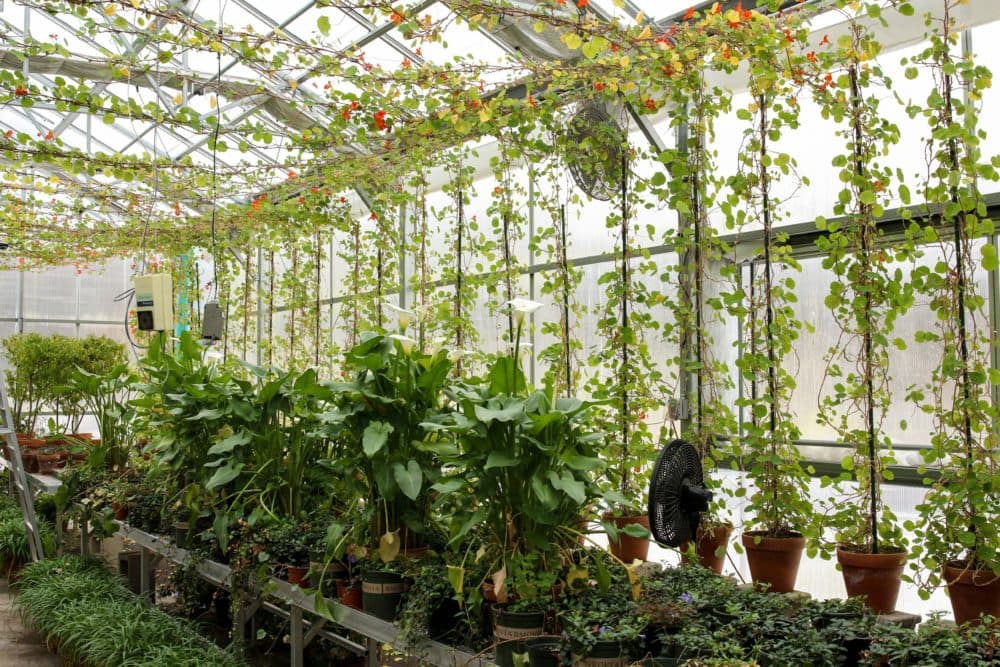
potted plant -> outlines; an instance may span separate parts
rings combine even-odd
[[[842,333],[825,357],[827,364],[818,418],[840,434],[840,441],[854,450],[843,459],[844,472],[834,481],[840,493],[825,515],[829,525],[837,530],[837,558],[849,596],[864,596],[868,605],[879,614],[895,610],[908,543],[891,509],[883,501],[882,484],[892,476],[888,468],[894,461],[890,439],[883,428],[892,402],[889,362],[890,338],[886,334],[914,301],[913,286],[891,262],[912,256],[915,249],[912,239],[886,243],[877,224],[890,200],[893,170],[878,163],[878,156],[899,139],[899,129],[881,112],[879,87],[886,85],[880,66],[868,64],[862,54],[877,52],[878,46],[870,32],[852,18],[850,38],[840,40],[841,48],[816,57],[816,96],[825,114],[846,123],[839,131],[849,150],[833,160],[844,186],[833,211],[844,219],[835,224],[819,218],[818,227],[826,233],[817,240],[817,247],[826,253],[822,266],[835,276],[825,301]],[[832,69],[837,81],[835,89],[826,83]],[[849,491],[842,488],[842,482],[856,482]],[[841,72],[834,70],[837,62],[846,64]]]
[[[751,488],[741,487],[738,494],[746,494],[748,503],[744,511],[748,517],[741,539],[753,580],[776,592],[792,591],[807,538],[817,537],[808,489],[808,479],[797,444],[800,433],[788,405],[796,382],[786,363],[802,325],[794,313],[794,279],[789,273],[799,267],[775,226],[783,214],[774,184],[791,173],[794,163],[789,155],[776,152],[771,144],[786,127],[797,125],[798,109],[791,82],[773,76],[779,57],[784,62],[786,45],[801,36],[801,28],[792,21],[781,30],[770,27],[746,33],[751,37],[738,46],[738,59],[747,58],[750,69],[750,102],[737,111],[737,117],[748,122],[738,175],[728,180],[733,192],[723,206],[730,228],[749,223],[761,226],[763,234],[760,252],[750,261],[749,288],[730,303],[730,310],[747,319],[742,353],[736,364],[742,381],[749,388],[737,403],[748,412],[736,458]],[[789,269],[781,276],[779,268]]]
[[[38,416],[44,404],[44,397],[41,386],[41,374],[44,367],[44,337],[36,333],[21,333],[4,338],[3,344],[5,355],[12,369],[7,376],[12,415],[19,438],[19,442],[30,443],[34,435]]]
[[[450,472],[435,488],[452,507],[450,545],[466,547],[461,563],[454,566],[456,590],[465,590],[475,601],[480,594],[480,585],[464,586],[466,563],[476,562],[484,566],[498,604],[514,603],[498,613],[497,638],[541,632],[541,605],[552,597],[552,589],[568,553],[579,546],[579,523],[601,493],[593,475],[604,465],[596,454],[603,437],[590,429],[589,419],[592,403],[578,399],[554,397],[552,388],[530,391],[519,361],[520,340],[526,314],[541,304],[517,301],[511,303],[517,327],[511,354],[496,356],[485,377],[452,384],[447,393],[457,408],[426,425],[455,450],[444,458]],[[533,608],[532,627],[513,627],[514,614]],[[529,622],[516,619],[520,626]]]
[[[938,476],[924,475],[931,487],[917,507],[919,520],[905,524],[921,536],[912,546],[911,568],[921,585],[922,597],[943,583],[947,587],[957,623],[977,622],[982,614],[1000,617],[1000,458],[995,425],[1000,417],[991,393],[996,385],[990,357],[996,343],[985,296],[979,289],[979,269],[995,272],[1000,264],[992,237],[994,225],[987,212],[983,186],[1000,178],[997,169],[981,152],[980,106],[983,92],[991,85],[990,73],[970,57],[956,57],[954,50],[963,33],[949,3],[940,3],[941,10],[926,13],[927,46],[908,63],[907,76],[918,76],[921,67],[930,70],[934,84],[923,104],[908,104],[909,115],[926,119],[929,133],[926,150],[929,159],[918,194],[925,202],[921,217],[913,226],[920,239],[936,248],[937,260],[913,270],[914,289],[929,301],[932,314],[929,327],[917,332],[916,341],[936,346],[940,358],[927,385],[910,391],[908,398],[936,417],[928,448],[922,451],[925,465],[919,470],[935,470]],[[913,10],[911,3],[901,2],[898,7]]]
[[[321,415],[328,438],[340,443],[334,467],[357,472],[346,481],[355,495],[365,501],[351,527],[353,543],[372,548],[384,562],[390,562],[400,553],[426,546],[430,528],[435,523],[431,511],[432,487],[441,477],[440,453],[447,448],[427,435],[422,425],[440,408],[451,365],[445,350],[427,354],[415,348],[415,342],[403,336],[371,335],[345,355],[345,365],[356,374],[352,382],[330,383],[326,386],[332,391],[331,407]]]
[[[289,583],[296,585],[303,585],[309,566],[309,549],[307,539],[307,533],[298,522],[290,519],[284,519],[274,522],[265,528],[263,539],[266,552],[271,560]]]
[[[584,591],[576,594],[572,591],[565,597],[559,615],[563,629],[563,635],[570,645],[573,664],[582,666],[597,665],[606,666],[617,665],[621,667],[631,664],[632,658],[640,653],[640,638],[648,624],[648,620],[639,614],[632,596],[631,584],[627,578],[621,578],[605,592],[596,587],[589,587]]]

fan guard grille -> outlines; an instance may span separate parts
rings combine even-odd
[[[672,547],[678,547],[690,538],[696,530],[706,499],[711,494],[702,488],[704,481],[702,466],[698,452],[690,443],[678,439],[670,442],[661,452],[654,467],[649,488],[649,516],[651,533],[657,542]]]
[[[577,186],[595,200],[608,201],[620,191],[622,180],[624,146],[627,139],[622,129],[602,106],[590,103],[580,107],[568,124],[566,158],[567,166]]]

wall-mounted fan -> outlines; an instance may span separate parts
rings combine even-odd
[[[579,108],[567,125],[567,143],[565,155],[567,166],[577,186],[595,200],[608,201],[620,191],[627,147],[627,137],[623,129],[604,105],[590,102]]]
[[[683,440],[677,439],[667,444],[660,453],[653,470],[649,490],[649,517],[651,533],[656,542],[671,547],[678,547],[696,535],[701,513],[707,511],[713,495],[704,485],[703,469],[699,454],[691,444]]]

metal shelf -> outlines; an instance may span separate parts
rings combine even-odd
[[[386,644],[420,658],[421,662],[446,667],[485,667],[494,663],[439,642],[426,640],[414,647],[405,648],[399,644],[397,628],[394,624],[341,604],[335,599],[323,598],[335,617],[335,622],[321,617],[313,622],[306,634],[303,613],[316,614],[314,597],[300,588],[280,579],[271,577],[265,587],[265,596],[277,599],[289,606],[288,611],[259,599],[254,609],[263,605],[269,611],[287,616],[291,622],[292,667],[302,667],[302,649],[314,635],[324,634],[322,625],[329,622],[367,637],[368,664],[376,666],[379,646]],[[121,536],[134,542],[140,547],[142,587],[147,586],[152,553],[178,564],[187,564],[193,560],[188,551],[173,544],[165,538],[142,531],[123,522],[117,522]],[[193,561],[197,572],[205,580],[214,585],[229,589],[232,583],[232,569],[223,564],[198,558]],[[358,647],[356,643],[338,635],[331,635],[331,639],[349,648]]]

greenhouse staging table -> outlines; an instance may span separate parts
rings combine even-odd
[[[48,494],[54,493],[62,484],[56,476],[25,472],[30,484],[38,491]],[[0,457],[0,469],[9,470],[9,462],[4,458]]]
[[[365,636],[366,646],[325,629],[328,619],[317,616],[313,597],[299,588],[279,579],[270,578],[267,595],[288,605],[287,609],[262,599],[256,600],[243,612],[239,620],[244,626],[258,609],[262,609],[288,618],[290,623],[291,667],[304,667],[303,655],[304,649],[314,637],[321,635],[358,654],[367,653],[367,664],[372,667],[380,664],[378,659],[381,645],[397,645],[397,629],[394,624],[339,604],[336,600],[325,599],[326,604],[337,616],[336,625]],[[137,544],[140,551],[140,578],[143,595],[149,596],[151,592],[148,588],[149,576],[155,558],[162,557],[178,564],[193,562],[188,552],[165,539],[119,522],[119,534]],[[415,648],[405,652],[419,656],[422,662],[448,667],[483,667],[493,663],[438,642],[426,640]],[[233,571],[227,566],[213,561],[199,560],[194,565],[201,578],[216,586],[229,589]],[[315,620],[306,620],[305,614],[316,616]]]

